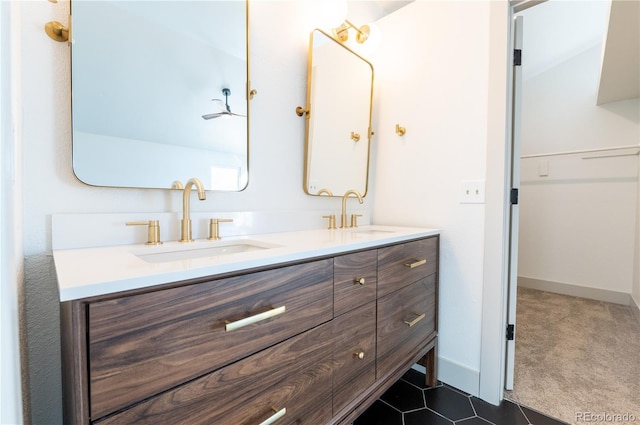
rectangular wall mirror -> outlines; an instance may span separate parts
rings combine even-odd
[[[363,196],[367,194],[371,127],[371,120],[373,92],[373,65],[322,31],[316,29],[311,33],[309,51],[306,117],[304,188],[305,192],[310,195],[328,194],[341,197],[348,190],[355,189]]]
[[[199,178],[207,190],[242,191],[248,183],[249,121],[248,1],[188,1],[72,0],[72,90],[73,170],[78,179],[90,185],[147,188],[171,188],[175,181],[184,183],[191,177]]]

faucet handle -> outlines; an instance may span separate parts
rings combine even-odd
[[[329,224],[328,229],[332,230],[337,228],[336,225],[336,218],[334,214],[330,215],[323,216],[321,217],[325,218],[329,219]]]
[[[362,217],[362,214],[351,214],[351,225],[350,227],[354,228],[358,227],[357,219],[358,217]]]
[[[233,222],[233,219],[228,219],[212,218],[214,219],[210,219],[209,230],[209,240],[219,240],[221,239],[219,229],[219,223],[226,222]]]
[[[147,221],[140,221],[128,222],[124,223],[128,226],[137,225],[143,225],[148,226],[148,241],[144,244],[151,245],[158,245],[163,243],[160,240],[160,226],[158,220],[151,220]]]

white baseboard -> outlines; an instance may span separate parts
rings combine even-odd
[[[480,372],[445,358],[438,356],[438,374],[437,379],[453,387],[475,396],[479,395]]]
[[[526,277],[518,276],[518,286],[521,287],[572,296],[597,300],[607,302],[625,305],[632,305],[633,301],[631,295],[627,293],[620,292],[603,289],[586,287],[578,285],[549,281]]]
[[[630,306],[632,311],[634,315],[640,324],[640,304],[632,297],[631,296]]]

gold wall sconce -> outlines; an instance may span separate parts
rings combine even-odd
[[[352,29],[355,31],[355,40],[357,44],[350,47],[352,48],[357,47],[362,53],[371,53],[377,49],[381,42],[381,32],[378,27],[373,24],[366,24],[359,27],[350,21],[346,19],[340,26],[332,28],[332,34],[335,40],[345,45],[349,39],[349,30]],[[360,47],[356,45],[363,45]]]
[[[404,136],[406,132],[406,128],[401,126],[398,124],[396,124],[395,129],[396,134],[400,136]]]
[[[332,30],[334,38],[342,43],[344,43],[348,40],[349,36],[348,32],[349,28],[353,28],[356,32],[356,41],[361,44],[369,39],[371,32],[371,27],[365,24],[360,27],[358,27],[348,20],[345,19],[341,25],[337,27]]]

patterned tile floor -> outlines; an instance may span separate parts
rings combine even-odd
[[[411,369],[385,393],[366,411],[352,425],[489,425],[566,425],[566,423],[506,400],[499,406],[494,406],[466,393],[444,384],[434,387],[425,386],[425,374]]]

